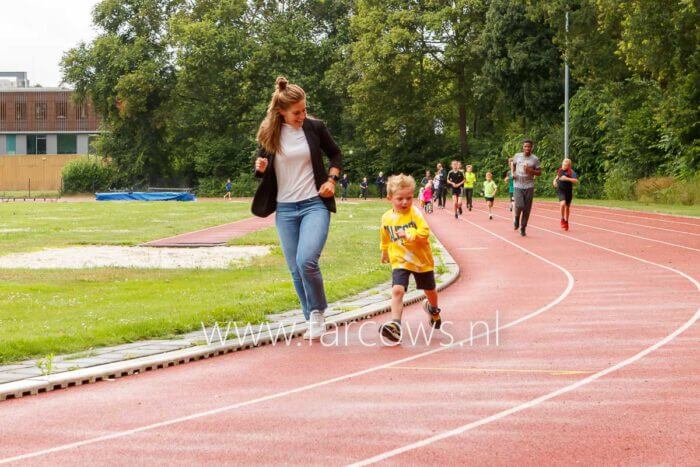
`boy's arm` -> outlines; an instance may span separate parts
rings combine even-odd
[[[427,242],[430,235],[430,230],[428,225],[423,216],[419,214],[412,216],[417,228],[410,228],[405,231],[406,236],[405,241],[409,244],[415,242]]]
[[[388,249],[390,240],[388,233],[384,227],[383,222],[380,226],[380,244],[381,256],[380,263],[388,263],[389,261]]]

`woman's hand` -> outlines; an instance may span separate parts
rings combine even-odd
[[[319,195],[322,197],[326,198],[330,198],[334,196],[335,190],[335,182],[329,180],[322,185],[319,190]]]
[[[268,163],[268,159],[266,158],[258,157],[255,162],[255,169],[257,172],[264,173],[267,167]]]

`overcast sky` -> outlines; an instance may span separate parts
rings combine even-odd
[[[31,85],[40,84],[44,86],[58,86],[61,81],[61,74],[59,64],[63,53],[83,41],[88,42],[94,38],[96,33],[91,24],[91,9],[100,0],[0,0],[0,71],[26,71]]]

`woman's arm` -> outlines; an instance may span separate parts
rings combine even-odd
[[[264,148],[260,147],[257,152],[255,161],[254,162],[254,176],[257,178],[262,178],[265,171],[266,171],[269,161],[269,160],[265,151]]]
[[[320,137],[320,144],[321,148],[329,159],[329,174],[338,176],[342,169],[342,152],[335,142],[325,124],[321,121],[317,120],[319,139]]]
[[[332,176],[339,177],[342,167],[342,152],[333,139],[324,123],[318,119],[316,122],[321,148],[324,152],[330,161],[329,165],[328,180],[320,187],[319,192],[320,196],[328,198],[333,196],[335,192],[335,181]]]

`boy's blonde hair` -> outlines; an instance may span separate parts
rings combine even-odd
[[[401,173],[401,174],[392,176],[388,178],[387,185],[387,195],[390,197],[398,191],[404,189],[410,189],[412,192],[415,191],[416,184],[415,180],[412,176]]]

